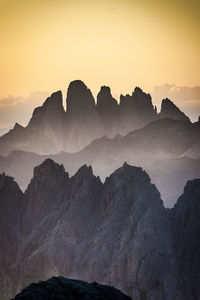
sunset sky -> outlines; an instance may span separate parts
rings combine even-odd
[[[169,83],[178,86],[194,87],[200,84],[200,41],[199,37],[200,23],[200,0],[121,0],[79,0],[36,0],[32,1],[22,0],[0,0],[0,87],[0,98],[4,99],[10,95],[27,97],[31,93],[38,91],[49,92],[66,88],[70,81],[81,78],[90,88],[95,95],[98,91],[101,85],[109,85],[116,98],[121,93],[130,93],[137,84],[148,92],[153,90],[153,87]]]

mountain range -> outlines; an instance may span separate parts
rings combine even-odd
[[[59,91],[54,93],[46,99],[42,106],[35,108],[31,119],[26,128],[16,123],[14,128],[0,138],[0,155],[6,155],[15,150],[31,151],[40,154],[46,154],[57,153],[61,151],[74,152],[79,151],[96,139],[105,135],[109,138],[113,138],[118,134],[125,135],[129,132],[143,127],[149,123],[160,118],[170,118],[189,122],[189,118],[182,112],[168,99],[163,100],[161,108],[161,112],[157,115],[157,109],[152,104],[151,96],[145,93],[137,86],[132,95],[120,96],[120,104],[113,98],[109,87],[103,86],[97,96],[97,101],[96,105],[92,93],[82,81],[77,80],[70,83],[67,92],[66,104],[67,108],[66,113],[63,107],[62,93]]]
[[[1,300],[12,298],[18,292],[31,283],[40,280],[45,280],[52,276],[62,276],[90,282],[96,281],[102,284],[112,285],[136,300],[146,299],[171,300],[178,300],[199,299],[199,277],[200,272],[199,257],[200,252],[199,237],[199,215],[200,179],[188,182],[182,195],[173,209],[165,209],[159,193],[147,173],[140,168],[131,166],[126,163],[107,178],[104,184],[93,173],[92,168],[84,165],[71,178],[65,171],[63,165],[59,165],[50,159],[46,159],[40,166],[35,167],[34,174],[26,191],[22,192],[12,178],[4,174],[0,175],[1,221],[0,234],[2,243],[0,248],[1,252],[0,259],[1,268],[0,272]]]
[[[40,155],[32,152],[14,151],[7,156],[0,156],[0,169],[10,175],[14,177],[24,191],[25,190],[32,176],[32,171],[35,166],[43,162],[48,157],[65,166],[65,167],[72,176],[84,163],[92,166],[95,174],[100,176],[103,181],[117,168],[118,168],[126,161],[132,165],[143,167],[148,173],[159,190],[164,201],[165,206],[170,207],[174,205],[177,199],[182,193],[185,185],[188,180],[194,179],[200,177],[200,153],[198,149],[200,134],[200,122],[192,123],[185,121],[165,119],[160,119],[151,123],[140,129],[131,132],[124,136],[118,135],[112,139],[105,136],[95,140],[81,151],[74,153],[61,152],[57,154],[45,155]]]
[[[16,123],[13,129],[0,138],[0,296],[2,300],[10,299],[33,282],[48,280],[37,285],[32,285],[26,289],[19,296],[47,286],[57,293],[69,280],[62,277],[72,278],[80,281],[73,281],[75,289],[84,280],[85,293],[94,292],[94,285],[85,283],[96,281],[100,284],[113,286],[135,300],[197,300],[200,296],[200,235],[200,204],[200,119],[194,123],[170,100],[166,98],[162,101],[160,113],[152,103],[151,96],[136,87],[131,95],[121,95],[119,104],[113,97],[109,87],[102,86],[95,100],[91,92],[82,81],[77,80],[70,83],[67,91],[66,112],[63,107],[62,93],[58,91],[45,100],[42,106],[36,107],[26,128]],[[100,285],[95,284],[95,289],[100,289]]]

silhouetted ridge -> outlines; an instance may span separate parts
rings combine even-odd
[[[35,108],[31,119],[28,125],[28,127],[37,126],[42,122],[46,121],[53,122],[53,124],[52,125],[57,127],[57,123],[61,122],[60,121],[60,117],[62,119],[64,116],[65,112],[62,103],[62,95],[61,91],[60,91],[53,93],[51,96],[46,99],[42,106]]]
[[[13,130],[20,130],[24,129],[24,127],[18,123],[15,123]]]
[[[91,111],[95,111],[95,102],[91,92],[84,83],[80,80],[75,80],[70,83],[68,88],[67,95],[67,114],[72,114],[76,115],[80,113],[90,113]]]
[[[6,187],[4,186],[8,186],[6,185],[10,184],[14,183],[14,178],[9,176],[6,176],[5,173],[1,173],[3,174],[0,174],[0,191]]]
[[[16,296],[13,300],[28,300],[32,299],[43,300],[54,300],[52,299],[61,300],[120,300],[131,300],[131,298],[123,294],[119,291],[113,287],[108,286],[99,284],[95,282],[93,283],[88,283],[83,281],[68,279],[60,276],[58,277],[53,277],[44,282],[33,283]]]
[[[18,126],[0,138],[0,154],[4,155],[9,153],[16,149],[44,154],[58,153],[62,151],[71,152],[76,152],[81,150],[92,142],[100,137],[105,135],[112,138],[119,134],[124,135],[134,130],[139,129],[154,121],[158,118],[156,107],[153,106],[151,96],[143,92],[141,88],[136,87],[131,95],[121,96],[119,105],[116,100],[112,97],[110,87],[102,86],[100,91],[97,96],[97,105],[89,88],[80,80],[74,80],[69,85],[67,92],[67,110],[65,113],[62,103],[62,96],[61,91],[56,92],[46,99],[42,106],[35,108],[31,119],[25,128]],[[169,99],[163,101],[161,112],[159,118],[167,118],[190,121]]]
[[[190,121],[190,119],[175,105],[172,101],[167,98],[162,101],[161,110],[160,115],[159,113],[159,118],[166,118],[185,121]]]
[[[114,172],[113,173],[110,177],[111,179],[112,177],[117,179],[119,178],[126,181],[132,180],[136,181],[137,180],[149,183],[151,182],[151,180],[147,173],[144,171],[143,171],[141,167],[135,167],[130,165],[126,162],[125,162],[122,167],[118,169]]]
[[[113,98],[111,94],[110,87],[104,86],[102,86],[100,91],[97,96],[97,103],[96,108],[99,116],[102,122],[104,129],[106,135],[110,137],[110,136],[114,136],[121,131],[121,122],[119,112],[119,107],[117,101]]]
[[[93,171],[91,166],[84,165],[82,166],[81,166],[74,176],[81,177],[85,178],[89,176],[93,176]]]
[[[151,97],[150,95],[145,93],[138,87],[137,86],[132,94],[133,95],[125,95],[127,96],[120,95],[120,112],[121,118],[125,132],[125,133],[129,132],[133,128],[135,129],[140,128],[152,121],[156,120],[156,113],[152,104]]]
[[[60,187],[57,185],[63,185],[65,181],[68,182],[66,181],[70,178],[69,177],[68,173],[66,173],[63,165],[60,165],[56,163],[51,159],[46,159],[43,163],[38,166],[34,168],[34,175],[33,180],[37,180],[41,183],[47,183],[53,187],[55,186],[58,188]]]

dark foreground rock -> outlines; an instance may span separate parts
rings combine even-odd
[[[88,283],[83,281],[68,279],[60,276],[58,277],[53,277],[46,281],[41,282],[37,283],[33,283],[16,296],[13,300],[74,300],[119,300],[131,300],[131,298],[125,295],[113,287],[108,286],[99,284],[95,282],[93,283]]]

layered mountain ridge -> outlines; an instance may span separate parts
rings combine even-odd
[[[15,150],[31,151],[40,154],[44,154],[59,153],[60,151],[75,152],[82,149],[96,139],[105,135],[112,138],[118,134],[125,135],[129,132],[138,129],[159,118],[168,118],[190,121],[171,101],[171,105],[163,104],[161,113],[157,115],[157,110],[152,104],[151,96],[145,93],[137,86],[132,95],[120,96],[120,103],[118,104],[111,94],[110,88],[103,86],[97,96],[97,104],[95,104],[95,100],[91,92],[83,82],[78,79],[70,83],[67,93],[67,111],[65,112],[62,102],[62,95],[60,91],[54,93],[48,97],[42,106],[35,109],[28,125],[24,128],[18,124],[9,132],[0,138],[0,155],[6,155]]]
[[[124,136],[117,136],[113,138],[102,137],[94,141],[82,150],[76,153],[70,153],[62,152],[58,154],[50,155],[39,155],[31,152],[15,151],[5,157],[0,156],[0,169],[10,175],[13,176],[23,190],[25,190],[32,176],[32,171],[34,167],[49,157],[58,163],[63,164],[71,176],[84,164],[91,165],[95,174],[100,176],[103,181],[116,169],[120,167],[126,160],[130,165],[140,166],[146,170],[161,193],[162,199],[164,200],[165,206],[170,207],[174,205],[178,197],[182,194],[185,185],[188,180],[200,177],[200,151],[198,155],[198,146],[200,134],[200,123],[192,123],[185,121],[181,121],[166,119],[160,119]],[[195,159],[187,154],[196,148]]]
[[[146,299],[171,300],[188,299],[195,300],[194,295],[199,295],[198,285],[188,280],[187,294],[182,295],[184,271],[190,279],[194,268],[189,266],[191,257],[194,253],[194,266],[200,250],[195,238],[198,233],[199,207],[199,180],[189,183],[174,209],[169,211],[164,208],[159,192],[151,182],[149,176],[140,168],[131,166],[126,163],[111,175],[102,183],[99,178],[93,175],[92,168],[85,165],[80,168],[74,176],[70,177],[65,171],[63,166],[55,163],[50,158],[34,169],[34,176],[24,194],[20,190],[11,178],[1,175],[0,180],[1,216],[1,236],[11,230],[12,240],[17,240],[16,246],[11,247],[6,238],[0,248],[2,254],[10,247],[5,265],[3,254],[1,258],[3,267],[0,272],[2,300],[14,297],[16,293],[31,283],[57,275],[84,280],[89,282],[96,281],[102,284],[112,285],[136,300]],[[19,204],[17,210],[10,210],[10,205],[18,198]],[[193,234],[194,241],[187,253],[187,242]],[[193,220],[195,225],[185,230],[188,218]],[[181,258],[184,253],[185,257],[184,265],[188,269],[183,271]],[[195,274],[199,274],[200,270],[196,264]],[[190,211],[186,208],[191,201]],[[9,216],[9,222],[5,222]]]

